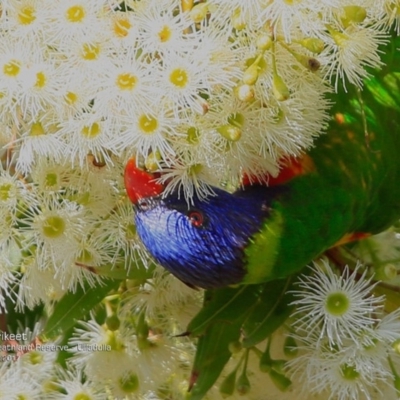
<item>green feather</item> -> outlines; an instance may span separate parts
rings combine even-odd
[[[395,222],[400,217],[400,164],[399,160],[400,148],[400,73],[392,69],[389,74],[387,69],[377,73],[365,85],[363,92],[353,87],[336,95],[333,110],[333,117],[327,134],[323,135],[316,141],[315,146],[308,154],[313,164],[312,170],[304,175],[299,176],[286,183],[287,190],[276,196],[272,205],[272,215],[264,224],[260,232],[254,236],[246,250],[247,264],[247,273],[243,283],[256,283],[285,277],[297,271],[327,249],[333,246],[346,234],[357,233],[378,233]],[[393,60],[395,68],[400,68],[400,60]],[[400,58],[397,51],[396,57]]]
[[[291,311],[289,304],[291,300],[286,290],[291,288],[293,278],[288,276],[299,271],[321,253],[332,246],[346,234],[356,232],[378,233],[400,218],[400,99],[400,37],[392,40],[392,51],[385,49],[386,55],[383,60],[388,65],[384,70],[374,73],[374,77],[366,81],[362,93],[352,87],[334,96],[333,119],[327,134],[320,137],[309,154],[315,167],[307,174],[295,178],[284,186],[288,188],[275,197],[270,218],[266,220],[260,232],[254,236],[245,251],[248,271],[243,283],[261,283],[253,285],[207,291],[205,305],[188,326],[188,332],[199,338],[191,382],[193,399],[202,399],[216,380],[229,358],[229,342],[243,335],[242,344],[246,347],[254,346],[271,335],[285,320]],[[274,281],[285,276],[286,280]]]

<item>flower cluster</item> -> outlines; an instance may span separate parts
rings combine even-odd
[[[87,163],[87,155],[92,153],[97,160],[111,163],[113,155],[122,158],[132,154],[150,169],[168,170],[172,188],[177,186],[201,188],[200,182],[217,185],[225,181],[237,182],[242,174],[264,176],[268,171],[275,175],[281,156],[296,155],[312,144],[313,137],[321,133],[326,121],[328,104],[324,96],[330,89],[330,83],[348,82],[360,85],[368,66],[379,67],[378,45],[384,42],[384,33],[393,18],[391,2],[359,1],[350,6],[345,1],[302,2],[268,1],[230,2],[216,0],[198,4],[189,9],[176,0],[126,1],[123,8],[109,1],[26,1],[8,0],[1,4],[0,36],[0,89],[1,143],[14,153],[17,170],[25,174],[38,172],[40,159],[46,159],[55,168],[62,161],[83,168]]]
[[[295,382],[302,382],[303,390],[307,397],[310,393],[321,395],[325,398],[342,400],[351,399],[396,398],[399,388],[398,372],[400,367],[400,358],[398,348],[400,337],[400,309],[388,314],[381,313],[386,300],[384,296],[375,297],[373,293],[376,283],[371,285],[371,279],[366,279],[366,270],[361,274],[359,266],[350,274],[347,266],[341,275],[335,274],[328,263],[324,262],[322,270],[315,265],[311,271],[311,275],[306,275],[299,280],[299,290],[293,293],[296,299],[293,303],[298,308],[293,315],[292,329],[296,332],[291,335],[297,343],[298,356],[287,364]]]
[[[153,266],[138,239],[133,221],[133,211],[124,190],[122,172],[128,158],[151,172],[161,172],[161,179],[167,184],[166,192],[181,190],[188,200],[196,192],[202,198],[212,193],[212,187],[236,188],[245,173],[251,179],[267,180],[278,173],[282,158],[299,155],[326,129],[330,104],[326,96],[340,85],[362,86],[368,68],[380,67],[379,47],[392,27],[400,31],[399,0],[2,0],[0,3],[0,312],[14,307],[19,311],[44,308],[50,315],[55,303],[66,294],[105,286],[105,277],[113,277],[122,281],[113,298],[103,300],[103,314],[97,308],[89,320],[80,321],[73,332],[65,332],[63,345],[49,340],[47,350],[38,342],[39,326],[30,332],[20,351],[1,349],[0,394],[7,399],[185,399],[195,345],[190,340],[171,337],[183,333],[188,322],[200,310],[202,293],[192,292],[173,277]],[[335,275],[320,276],[325,291],[317,291],[316,280],[308,276],[302,282],[304,289],[312,287],[317,298],[299,294],[296,340],[303,343],[304,354],[291,365],[301,376],[314,376],[315,393],[324,381],[342,398],[369,391],[372,382],[380,383],[395,375],[398,361],[389,346],[398,339],[398,313],[379,318],[380,301],[365,294],[370,289],[368,278],[356,282],[354,275],[346,274],[340,293],[348,294],[348,308],[340,295]],[[241,369],[245,364],[239,385],[241,395],[249,390],[246,372],[258,373],[248,352],[239,360]],[[331,376],[316,373],[333,365],[353,379],[350,386],[337,385]],[[324,295],[338,291],[331,302],[338,314],[334,317],[319,304]],[[283,370],[269,374],[286,389],[287,383]],[[316,336],[303,335],[302,328],[306,323],[320,329]],[[353,323],[363,327],[363,337]],[[218,388],[209,397],[219,398]]]
[[[233,2],[218,0],[195,4],[173,0],[129,1],[119,4],[108,1],[8,0],[1,3],[0,32],[0,135],[4,165],[0,178],[0,249],[1,265],[0,286],[6,290],[16,281],[16,270],[23,272],[17,301],[33,306],[44,300],[55,299],[87,280],[95,284],[93,276],[78,265],[113,265],[147,258],[137,242],[130,209],[120,177],[127,158],[132,156],[150,171],[160,170],[167,185],[166,192],[180,188],[188,198],[196,191],[203,196],[213,192],[209,185],[231,187],[238,183],[242,174],[265,179],[267,173],[276,174],[283,156],[298,154],[311,145],[314,137],[323,131],[327,119],[328,103],[324,95],[342,81],[359,85],[367,73],[365,66],[379,66],[378,46],[397,15],[397,7],[389,1],[362,1],[349,5],[344,1],[306,2],[265,1]],[[43,279],[48,290],[39,289]]]

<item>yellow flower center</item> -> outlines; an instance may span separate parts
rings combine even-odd
[[[11,196],[10,194],[12,187],[13,186],[9,183],[2,183],[4,184],[0,185],[0,201],[5,201],[9,200]]]
[[[125,235],[128,241],[135,239],[136,239],[136,226],[133,224],[129,224],[126,226]]]
[[[132,393],[138,390],[139,386],[139,380],[136,374],[132,373],[131,374],[125,377],[120,379],[118,383],[119,384],[119,388],[125,393]]]
[[[30,134],[30,136],[40,136],[45,134],[45,131],[41,123],[42,122],[34,122],[31,127]]]
[[[168,26],[164,26],[158,33],[159,38],[161,42],[166,42],[170,39],[172,34],[171,30]]]
[[[121,37],[125,37],[128,35],[129,31],[129,30],[132,26],[129,20],[125,18],[119,18],[114,21],[113,28],[116,35],[116,36]]]
[[[85,11],[83,7],[78,5],[76,5],[67,9],[66,13],[66,17],[68,21],[73,23],[80,22],[84,19],[85,15]]]
[[[42,364],[43,362],[44,357],[43,354],[38,351],[31,351],[29,352],[29,356],[28,358],[31,365],[35,365]]]
[[[45,86],[46,82],[46,77],[44,73],[42,72],[38,72],[36,75],[36,81],[35,86],[39,88],[43,88]]]
[[[142,115],[139,119],[139,128],[141,129],[143,133],[148,134],[152,134],[158,127],[158,123],[157,119],[151,116],[146,115]]]
[[[16,60],[12,60],[5,64],[4,63],[3,70],[4,74],[9,76],[14,77],[18,75],[21,69],[20,62]]]
[[[51,238],[55,238],[59,237],[65,232],[65,228],[66,228],[64,219],[58,216],[48,216],[44,222],[43,227],[43,232],[44,236]]]
[[[58,175],[55,173],[47,173],[45,179],[45,183],[46,187],[53,187],[57,185],[58,179]]]
[[[92,398],[92,396],[90,396],[84,393],[78,393],[74,395],[73,400],[91,400]]]
[[[90,139],[94,138],[100,134],[100,128],[99,124],[96,122],[89,126],[84,126],[81,131],[82,135],[83,135]]]
[[[26,7],[22,7],[19,13],[18,14],[18,18],[19,22],[23,25],[28,25],[32,23],[36,18],[35,11],[33,7],[27,6]]]
[[[77,94],[76,94],[72,92],[68,92],[64,97],[67,104],[71,105],[75,103],[76,102],[78,98]]]
[[[176,87],[183,88],[188,84],[189,79],[187,71],[181,68],[177,68],[172,71],[170,75],[170,79],[171,83],[175,85]]]
[[[122,73],[118,75],[117,80],[117,86],[122,90],[131,90],[135,87],[138,80],[137,77],[130,73]]]
[[[87,43],[82,46],[82,57],[86,60],[93,60],[97,59],[100,52],[100,46],[92,44],[87,44]]]
[[[93,260],[93,256],[89,250],[85,249],[83,249],[79,255],[77,259],[77,261],[83,264],[90,264]]]

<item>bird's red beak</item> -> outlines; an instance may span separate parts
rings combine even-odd
[[[130,199],[133,204],[137,204],[140,199],[160,195],[164,189],[164,187],[162,184],[155,182],[159,175],[160,174],[150,173],[137,167],[135,159],[131,158],[128,162],[125,168],[124,181],[126,190],[128,195]]]

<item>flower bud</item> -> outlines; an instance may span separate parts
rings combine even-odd
[[[245,84],[244,84],[235,88],[235,93],[238,99],[242,101],[247,102],[253,100],[254,96],[254,89],[252,86]]]
[[[395,340],[392,344],[392,348],[396,354],[400,355],[400,339]]]
[[[267,348],[261,356],[259,362],[259,368],[261,372],[263,372],[267,373],[271,370],[272,366],[272,360],[270,356],[269,349],[268,345]]]
[[[143,312],[141,312],[138,318],[138,321],[136,327],[136,334],[138,338],[140,338],[147,339],[149,332],[149,328],[147,323],[145,319],[145,313]]]
[[[260,50],[265,51],[270,49],[272,45],[272,38],[270,35],[266,34],[262,34],[258,36],[256,40],[256,47]]]
[[[234,142],[238,141],[241,137],[241,130],[237,127],[227,124],[229,125],[224,125],[216,129],[225,139]]]
[[[208,4],[206,3],[200,3],[196,5],[191,9],[189,14],[191,19],[193,20],[193,22],[197,23],[201,22],[204,18],[206,18],[208,11]]]
[[[232,24],[235,29],[239,31],[244,29],[246,26],[246,22],[241,13],[240,9],[236,9],[233,14],[231,18]]]
[[[396,278],[397,276],[397,270],[395,266],[393,264],[389,263],[374,269],[374,279],[380,281],[390,281]]]
[[[344,14],[345,15],[341,17],[341,21],[344,27],[346,28],[353,23],[357,24],[358,23],[362,23],[365,19],[367,15],[366,9],[363,7],[355,5],[350,5],[352,6],[347,6],[343,7]]]
[[[316,38],[306,38],[298,42],[303,46],[303,47],[315,54],[318,54],[322,52],[324,48],[324,44],[323,40]]]
[[[243,75],[243,79],[242,77],[243,82],[247,85],[254,85],[258,79],[260,67],[256,64],[252,64],[251,66],[246,69]]]
[[[278,74],[274,74],[273,81],[273,85],[272,87],[273,93],[275,97],[278,101],[284,101],[288,99],[289,99],[290,95],[289,89],[288,88],[283,80]]]
[[[117,315],[115,314],[113,314],[107,317],[105,322],[107,326],[107,328],[111,331],[115,331],[119,329],[120,325],[120,321]]]
[[[162,158],[160,152],[156,150],[156,151],[151,152],[147,157],[145,161],[145,166],[146,170],[150,172],[154,172],[158,170],[160,168],[159,166],[159,162],[160,162]]]
[[[219,392],[220,392],[223,398],[230,396],[234,393],[236,377],[236,370],[237,372],[236,368],[235,370],[225,377],[225,378],[222,382],[219,388]]]
[[[239,341],[233,341],[229,343],[228,347],[229,351],[233,354],[239,353],[242,349],[243,347],[241,342]]]
[[[185,12],[190,11],[193,7],[194,0],[181,0],[182,10]]]
[[[316,59],[315,58],[304,55],[294,52],[292,52],[292,54],[296,59],[299,63],[312,72],[316,72],[320,67],[320,62]]]
[[[273,369],[271,369],[269,373],[269,375],[271,379],[277,388],[283,392],[287,390],[291,385],[292,384],[291,380],[284,375],[278,372]]]
[[[114,331],[108,330],[106,332],[106,336],[107,338],[105,342],[102,344],[105,344],[110,346],[112,350],[117,351],[119,351],[123,350],[125,346],[124,345],[117,337],[116,333]]]
[[[275,359],[277,360],[272,360],[272,369],[273,369],[277,372],[282,374],[285,372],[286,362],[287,364],[286,360],[282,359]]]
[[[250,391],[251,387],[250,382],[245,371],[239,376],[239,377],[236,383],[236,388],[237,392],[241,395],[245,395],[246,394]]]

